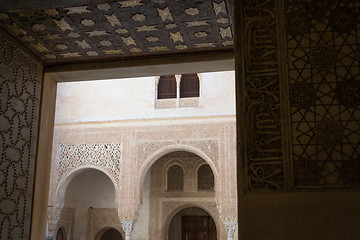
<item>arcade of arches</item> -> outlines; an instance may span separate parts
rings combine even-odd
[[[236,180],[224,171],[235,171],[234,163],[231,159],[235,157],[235,139],[232,145],[224,145],[224,140],[229,137],[223,133],[235,134],[233,122],[223,122],[220,127],[219,123],[191,126],[196,136],[211,137],[213,140],[199,140],[185,139],[185,132],[189,125],[179,126],[176,132],[178,138],[184,140],[176,141],[170,139],[172,130],[164,131],[159,135],[160,127],[148,129],[144,127],[129,130],[138,132],[139,138],[149,138],[144,142],[139,140],[138,147],[115,144],[119,138],[126,139],[127,136],[118,136],[125,130],[120,128],[116,129],[117,135],[110,134],[115,129],[106,129],[107,133],[98,134],[100,130],[79,130],[71,129],[74,134],[68,135],[62,128],[56,131],[55,140],[60,148],[54,149],[54,154],[58,156],[59,164],[52,172],[49,208],[48,237],[61,229],[67,229],[67,239],[97,239],[101,230],[107,227],[115,229],[128,239],[143,239],[161,239],[180,240],[182,235],[181,222],[181,216],[199,216],[211,219],[212,225],[216,230],[212,232],[212,239],[233,239],[237,219],[236,210]],[[120,161],[126,161],[127,147],[136,153],[135,179],[126,180],[123,172],[131,170],[130,161],[117,172],[105,163],[116,158]],[[89,156],[94,157],[93,149],[97,149],[103,156],[95,157],[97,162],[86,161]],[[86,139],[91,142],[95,141],[99,143],[84,143],[74,144],[81,139]],[[106,139],[114,140],[112,144],[100,144]],[[62,159],[70,160],[69,165],[62,166]],[[227,156],[224,147],[232,154]],[[72,144],[65,144],[60,142],[72,142]],[[187,238],[191,239],[209,239],[207,238]],[[102,135],[107,137],[99,139]],[[218,139],[212,138],[219,135]]]

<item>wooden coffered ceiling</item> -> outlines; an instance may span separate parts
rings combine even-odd
[[[42,59],[45,64],[54,65],[61,63],[73,63],[111,59],[118,59],[141,56],[210,51],[221,51],[228,50],[233,48],[232,0],[119,0],[115,1],[93,0],[20,0],[16,1],[6,0],[0,3],[0,25],[28,48]]]

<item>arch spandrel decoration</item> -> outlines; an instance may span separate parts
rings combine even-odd
[[[139,174],[140,170],[144,165],[146,160],[152,155],[160,149],[164,149],[166,147],[170,149],[173,145],[172,151],[176,151],[179,146],[189,146],[205,154],[211,161],[218,170],[218,140],[209,139],[211,140],[202,140],[176,141],[142,142],[138,142],[137,147],[137,159],[136,163],[137,165],[136,169]],[[181,150],[183,149],[178,149]]]
[[[117,183],[120,179],[120,167],[122,148],[122,143],[88,143],[72,144],[68,144],[60,143],[58,150],[58,173],[57,180],[58,182],[71,171],[79,167],[86,165],[100,166],[104,168],[108,173],[112,175]]]
[[[138,173],[140,169],[143,165],[147,157],[151,155],[153,153],[157,151],[157,150],[170,145],[175,145],[176,143],[176,141],[164,141],[160,142],[141,142],[137,143],[137,152],[136,157],[137,171]]]

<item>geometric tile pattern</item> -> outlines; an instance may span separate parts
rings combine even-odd
[[[13,43],[4,32],[0,31],[0,157],[0,238],[12,240],[19,239],[29,239],[31,215],[34,174],[34,170],[36,151],[40,97],[42,77],[42,66],[37,58],[31,55],[24,49]]]
[[[298,187],[310,187],[319,186],[328,187],[360,185],[360,60],[359,56],[360,44],[360,9],[358,1],[294,1],[288,0],[286,8],[286,29],[288,69],[290,88],[290,107],[291,117],[294,184]]]
[[[124,0],[122,1],[109,1],[105,3],[82,5],[71,7],[58,7],[33,10],[15,10],[0,14],[0,24],[10,32],[36,54],[40,56],[45,63],[55,63],[85,59],[101,59],[119,56],[136,56],[150,54],[172,53],[177,52],[207,50],[215,48],[219,49],[233,46],[232,18],[231,1],[221,0],[177,1],[153,0]]]

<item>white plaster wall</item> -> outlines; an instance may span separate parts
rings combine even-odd
[[[115,190],[112,181],[103,173],[97,170],[88,170],[88,171],[81,173],[72,180],[68,186],[66,190],[65,197],[65,203],[64,207],[76,209],[75,212],[74,240],[84,240],[87,234],[88,214],[88,210],[90,207],[97,208],[115,208]]]
[[[133,230],[132,237],[133,240],[148,240],[149,238],[149,214],[150,194],[150,176],[151,170],[149,170],[144,180],[144,182],[142,192],[142,204],[137,221]]]
[[[182,117],[196,117],[222,115],[235,115],[235,88],[234,71],[225,71],[227,72],[200,73],[201,83],[200,107],[159,109],[154,109],[155,97],[155,77],[134,78],[100,81],[75,82],[65,83],[58,83],[57,94],[55,124],[83,122],[108,121],[136,119],[150,119]]]

